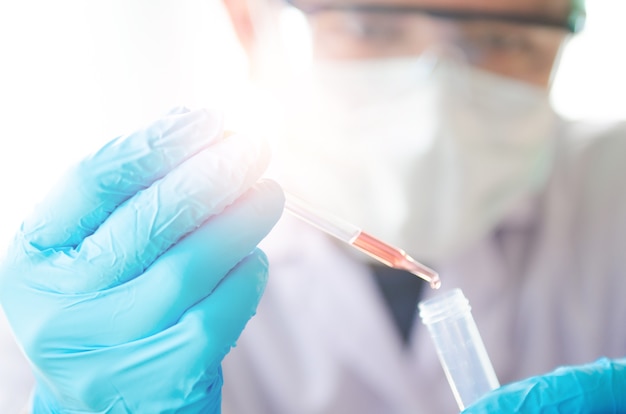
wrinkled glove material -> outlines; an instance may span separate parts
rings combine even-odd
[[[626,413],[626,359],[612,359],[603,358],[587,365],[561,367],[550,373],[541,376],[537,376],[501,387],[491,392],[463,411],[464,414],[494,413],[538,413],[542,414],[561,413],[575,414],[590,413]]]
[[[268,164],[268,144],[237,134],[223,140],[221,114],[204,110],[192,111],[180,108],[143,129],[114,140],[67,172],[60,182],[24,222],[0,266],[0,300],[22,349],[31,363],[37,382],[33,403],[34,413],[219,413],[222,380],[221,361],[233,345],[250,317],[254,314],[267,280],[267,258],[256,246],[280,217],[284,200],[280,187],[274,182],[259,179]]]

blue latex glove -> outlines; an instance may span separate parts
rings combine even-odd
[[[493,413],[561,413],[573,414],[582,413],[626,413],[626,359],[613,360],[601,359],[594,363],[578,366],[562,367],[546,375],[534,377],[498,388],[479,400],[462,412],[466,414]]]
[[[257,182],[268,162],[267,146],[237,135],[222,139],[222,117],[210,112],[179,110],[140,131],[115,140],[71,170],[23,224],[0,267],[0,299],[17,338],[32,365],[37,382],[34,401],[34,413],[200,413],[219,412],[221,399],[221,362],[256,309],[267,278],[267,258],[255,247],[279,219],[283,205],[282,191],[275,182]]]

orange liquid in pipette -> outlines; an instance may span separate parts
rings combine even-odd
[[[431,269],[421,264],[412,258],[403,250],[392,246],[380,240],[365,232],[361,232],[351,244],[355,247],[390,267],[407,271],[429,282],[432,289],[437,289],[442,285],[438,274]]]

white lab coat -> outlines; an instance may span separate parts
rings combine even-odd
[[[626,192],[626,125],[592,129],[572,124],[559,142],[555,168],[545,192],[520,204],[490,236],[473,244],[462,254],[443,263],[434,264],[442,277],[444,289],[460,287],[469,299],[474,316],[501,383],[548,371],[559,365],[589,362],[601,356],[616,357],[626,355]],[[314,230],[286,216],[263,244],[271,263],[271,277],[258,311],[224,362],[224,410],[225,414],[418,413],[452,413],[458,411],[427,333],[417,318],[410,347],[403,348],[389,313],[362,258]],[[0,328],[0,411],[7,414],[23,404],[32,384],[28,377],[28,367],[19,356],[6,329]]]
[[[487,237],[473,244],[458,256],[434,265],[441,275],[444,289],[460,287],[468,298],[481,335],[501,384],[549,371],[559,365],[589,362],[602,356],[617,357],[626,355],[626,166],[626,125],[598,128],[575,124],[566,126],[558,143],[555,167],[544,193],[524,201]],[[263,244],[270,258],[271,276],[259,310],[224,363],[224,410],[225,414],[430,413],[455,413],[457,408],[427,332],[416,317],[410,346],[404,349],[386,305],[367,266],[327,236],[286,216]]]
[[[27,404],[33,383],[33,377],[25,359],[11,335],[9,326],[1,307],[0,308],[0,413],[5,414],[13,414],[20,413],[27,408]]]

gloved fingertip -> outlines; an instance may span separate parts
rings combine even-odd
[[[265,268],[269,267],[269,261],[267,256],[264,251],[256,247],[250,255],[255,257]]]
[[[261,195],[263,202],[261,205],[261,214],[273,222],[277,222],[280,218],[284,209],[285,197],[282,187],[276,182],[270,179],[262,179],[253,185],[253,191]]]
[[[171,116],[177,116],[182,115],[181,120],[185,123],[199,123],[205,126],[200,130],[209,131],[209,137],[211,141],[216,141],[221,140],[225,116],[221,110],[217,109],[211,109],[203,108],[191,110],[186,107],[182,106],[180,107],[176,107],[169,111],[166,117]]]
[[[252,156],[255,161],[255,171],[259,177],[266,171],[269,165],[271,157],[271,148],[269,143],[267,140],[251,134],[245,133],[238,133],[229,136],[229,141],[237,142],[236,146],[245,148],[248,153]]]
[[[256,305],[263,294],[269,277],[269,260],[267,256],[262,250],[257,247],[236,266],[237,270],[233,273],[238,273],[238,276],[234,276],[232,271],[229,277],[236,277],[240,278],[240,281],[246,280],[244,283],[255,290],[249,292],[254,292],[254,297],[253,302],[255,303],[254,307],[256,308]],[[241,277],[245,275],[245,279]],[[250,313],[253,314],[254,310]]]
[[[284,191],[280,184],[272,179],[266,178],[262,178],[254,185],[263,191],[270,193],[280,204],[284,205],[285,200],[285,196]]]
[[[222,110],[216,109],[211,109],[204,108],[192,111],[196,119],[200,120],[206,128],[208,135],[202,138],[207,138],[210,143],[215,143],[220,141],[224,138],[223,129],[224,131],[225,116]]]

